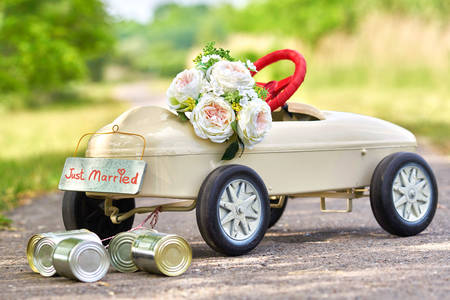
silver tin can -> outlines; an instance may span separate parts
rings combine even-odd
[[[137,230],[119,233],[111,240],[108,247],[108,251],[110,256],[110,262],[114,269],[120,272],[134,272],[138,270],[138,268],[135,264],[132,258],[131,249],[132,245],[134,241],[138,236],[153,233],[157,231],[150,229],[137,229]]]
[[[169,276],[177,276],[183,274],[190,266],[192,259],[192,251],[190,246],[181,236],[155,232],[153,233],[138,236],[133,243],[132,248],[132,256],[135,263],[139,269],[153,273],[163,274]]]
[[[62,232],[46,233],[35,243],[34,248],[32,262],[33,265],[36,269],[42,276],[49,277],[55,275],[56,271],[53,265],[52,260],[52,256],[55,249],[58,243],[66,239],[74,237],[83,240],[87,240],[95,242],[101,244],[100,238],[94,233],[90,231],[85,229],[77,230]]]
[[[103,278],[106,274],[110,266],[108,255],[103,245],[95,241],[83,240],[76,238],[69,238],[60,242],[56,247],[53,254],[52,263],[59,275],[84,282],[94,282]]]
[[[49,237],[57,235],[72,234],[76,234],[90,232],[89,230],[85,229],[80,229],[78,230],[67,231],[55,232],[51,232],[35,234],[31,236],[27,244],[26,255],[27,253],[27,259],[30,267],[34,272],[39,273],[39,270],[35,267],[34,262],[34,253],[35,247],[38,241],[45,237]]]

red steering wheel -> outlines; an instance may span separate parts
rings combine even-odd
[[[300,86],[304,80],[306,72],[306,62],[303,56],[298,51],[287,49],[272,52],[257,60],[254,64],[258,72],[267,66],[280,60],[291,60],[295,65],[295,70],[294,74],[279,81],[272,81],[265,83],[256,82],[257,85],[265,88],[268,92],[268,96],[265,100],[269,105],[272,111],[284,105],[284,104],[295,92]],[[253,77],[257,72],[251,72]]]

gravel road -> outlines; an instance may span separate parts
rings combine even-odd
[[[335,299],[347,298],[356,299],[450,299],[450,160],[424,149],[419,150],[432,166],[438,179],[439,189],[439,206],[434,220],[427,230],[414,237],[400,238],[389,235],[380,228],[373,217],[368,198],[354,200],[354,211],[350,214],[327,214],[319,212],[319,199],[294,199],[289,202],[285,213],[277,225],[272,228],[258,247],[247,255],[239,257],[225,257],[214,252],[204,243],[196,226],[195,212],[183,213],[163,213],[156,228],[160,231],[180,234],[188,240],[193,249],[193,261],[189,270],[182,276],[171,278],[140,272],[125,274],[111,270],[104,279],[96,283],[81,283],[61,277],[45,278],[31,271],[28,266],[25,254],[26,242],[32,233],[63,230],[61,215],[61,193],[46,195],[33,200],[30,204],[20,207],[8,214],[13,221],[14,230],[0,232],[0,299],[99,299],[116,298],[121,299],[138,298],[245,299],[301,298],[310,299],[324,298]],[[138,205],[145,205],[156,201],[151,199],[138,199]],[[137,216],[135,225],[145,217]],[[141,102],[138,94],[132,102]],[[343,200],[335,200],[341,205],[345,205]]]

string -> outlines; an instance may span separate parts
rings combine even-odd
[[[161,206],[157,206],[159,207],[156,207],[154,211],[153,211],[137,226],[127,231],[128,232],[134,231],[138,229],[145,228],[144,226],[147,221],[149,221],[149,224],[152,229],[155,227],[158,221],[160,210],[161,212]],[[118,234],[111,236],[101,240],[101,242],[107,241],[112,239]],[[109,245],[106,245],[105,248],[108,248]]]

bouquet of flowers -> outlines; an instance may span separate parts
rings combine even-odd
[[[229,160],[234,158],[240,146],[244,152],[245,147],[250,149],[256,144],[262,141],[271,128],[272,119],[270,106],[263,100],[267,97],[267,91],[263,88],[256,85],[250,71],[256,72],[256,68],[253,63],[248,60],[244,63],[235,59],[230,56],[229,50],[215,48],[213,41],[204,47],[203,52],[194,59],[196,66],[191,69],[187,69],[178,74],[172,82],[167,92],[167,99],[169,107],[176,112],[182,120],[189,120],[192,125],[197,136],[203,139],[208,139],[215,143],[223,143],[230,140],[230,144],[223,155],[222,160]]]

